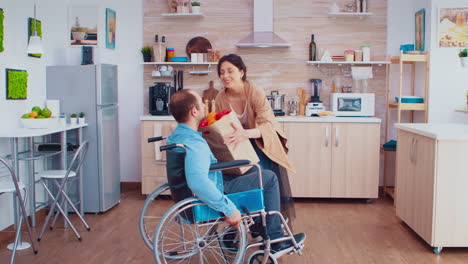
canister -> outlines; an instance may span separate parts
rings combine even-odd
[[[363,61],[363,51],[361,50],[355,50],[355,61]]]
[[[368,45],[364,45],[360,47],[363,52],[363,61],[370,61],[370,47],[372,46]]]
[[[345,58],[345,61],[354,61],[354,50],[345,50],[344,54]]]

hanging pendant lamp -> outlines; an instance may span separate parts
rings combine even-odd
[[[36,10],[36,2],[34,2],[34,10],[33,35],[30,37],[28,46],[27,51],[28,54],[43,54],[43,47],[41,38],[37,35],[37,29]]]

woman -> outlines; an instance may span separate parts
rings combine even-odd
[[[228,135],[224,138],[225,144],[232,144],[236,145],[245,140],[250,140],[260,159],[260,166],[264,169],[272,170],[278,176],[282,205],[283,214],[290,217],[294,215],[293,205],[288,177],[286,169],[295,172],[295,169],[288,159],[287,155],[286,138],[275,117],[263,89],[259,87],[247,80],[247,69],[240,56],[234,54],[230,54],[222,57],[218,63],[218,74],[225,88],[216,96],[216,110],[231,109],[237,114],[242,126],[236,129],[234,133]]]

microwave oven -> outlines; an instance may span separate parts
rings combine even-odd
[[[332,93],[330,99],[330,103],[331,111],[337,116],[344,116],[367,117],[371,117],[375,115],[375,93]]]

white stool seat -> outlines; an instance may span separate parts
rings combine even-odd
[[[0,183],[0,193],[11,193],[16,191],[16,189],[14,183],[11,181],[7,181],[1,180]],[[20,182],[18,182],[18,185],[21,190],[25,189],[25,185]]]
[[[65,178],[65,173],[66,175],[67,170],[46,170],[48,171],[43,171],[39,173],[39,175],[41,178],[58,179]],[[75,177],[76,175],[76,173],[74,171],[70,171],[68,178]]]

